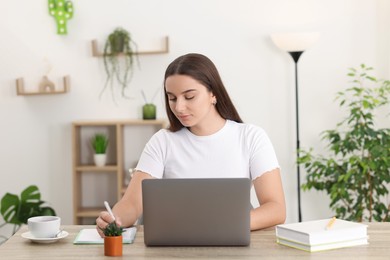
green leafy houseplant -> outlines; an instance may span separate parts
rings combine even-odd
[[[103,56],[105,71],[107,76],[105,85],[100,95],[101,96],[108,86],[110,86],[113,99],[115,100],[114,89],[114,82],[117,82],[121,88],[122,97],[126,97],[125,91],[129,84],[133,74],[133,68],[135,60],[137,56],[137,45],[131,37],[130,33],[126,30],[119,27],[114,30],[108,37],[105,43]]]
[[[20,197],[14,194],[7,193],[2,197],[1,202],[1,207],[0,211],[3,218],[5,222],[0,225],[2,227],[8,224],[14,225],[13,230],[13,235],[19,229],[22,224],[27,224],[28,218],[36,216],[41,216],[46,215],[51,216],[55,216],[56,214],[53,208],[47,206],[45,201],[41,200],[41,195],[39,190],[37,186],[31,185],[22,191]],[[8,239],[4,236],[0,237],[4,240]]]
[[[108,137],[104,134],[100,133],[93,135],[91,142],[93,149],[95,152],[95,154],[105,154],[108,146]]]
[[[350,69],[349,75],[352,79],[352,86],[343,91],[338,93],[336,99],[340,100],[340,107],[348,109],[348,116],[338,124],[336,129],[323,131],[323,139],[328,142],[329,156],[313,155],[312,150],[306,151],[302,150],[298,163],[304,166],[307,172],[306,181],[301,187],[305,190],[314,189],[324,191],[330,196],[330,207],[335,211],[338,218],[354,221],[390,221],[390,208],[388,184],[390,183],[390,128],[380,129],[376,127],[374,118],[379,107],[389,105],[390,87],[390,81],[376,79],[368,74],[373,69],[362,64],[358,69]]]

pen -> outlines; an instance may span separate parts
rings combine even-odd
[[[330,220],[327,225],[325,229],[327,230],[331,229],[333,225],[336,220],[336,217],[334,217],[331,219]]]
[[[114,220],[115,222],[115,217],[112,211],[110,206],[109,205],[107,201],[104,201],[104,203],[105,207],[108,212],[112,217]]]

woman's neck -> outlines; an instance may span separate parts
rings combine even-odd
[[[208,120],[191,127],[189,129],[194,135],[201,136],[206,136],[211,135],[217,132],[223,128],[226,122],[226,119],[222,118],[217,112],[217,116],[212,119],[213,120]]]

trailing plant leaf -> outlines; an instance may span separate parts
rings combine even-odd
[[[336,129],[322,131],[322,140],[328,142],[328,156],[314,155],[312,148],[308,151],[301,149],[298,163],[304,166],[307,172],[306,181],[302,186],[303,190],[308,190],[312,189],[323,190],[330,196],[330,207],[335,211],[338,218],[356,221],[390,221],[390,203],[388,199],[390,178],[390,128],[378,129],[375,124],[375,115],[378,108],[385,105],[389,105],[390,87],[390,81],[377,79],[369,75],[369,71],[374,69],[363,64],[357,69],[352,68],[347,75],[352,78],[352,86],[343,91],[337,93],[336,100],[340,101],[339,106],[345,109],[348,113],[344,120],[338,123]]]
[[[121,27],[117,28],[107,37],[104,48],[103,58],[106,75],[106,81],[104,87],[101,92],[100,97],[109,86],[110,88],[113,100],[115,101],[115,94],[114,83],[118,83],[120,87],[122,97],[126,97],[125,91],[129,84],[133,75],[133,68],[136,58],[138,62],[137,49],[137,45],[132,38],[130,33],[126,30]]]

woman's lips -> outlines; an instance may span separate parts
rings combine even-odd
[[[187,121],[190,117],[190,115],[178,115],[179,120],[182,121]]]

